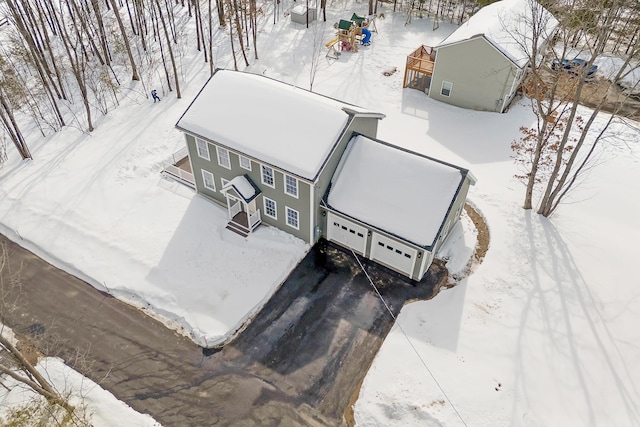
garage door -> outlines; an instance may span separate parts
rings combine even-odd
[[[364,254],[367,238],[367,229],[348,220],[335,215],[329,212],[327,219],[327,236],[328,240],[332,241],[355,251],[360,254]]]
[[[371,259],[396,270],[405,273],[411,278],[417,255],[417,250],[413,248],[386,237],[377,233],[373,233],[371,252]]]

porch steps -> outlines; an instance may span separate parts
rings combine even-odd
[[[243,237],[247,237],[249,233],[243,226],[237,224],[232,221],[227,224],[226,229],[230,230]]]

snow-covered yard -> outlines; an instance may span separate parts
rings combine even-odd
[[[552,221],[520,209],[524,189],[515,179],[509,143],[535,118],[522,102],[503,115],[465,110],[433,101],[423,93],[401,87],[405,56],[422,44],[435,45],[456,28],[443,22],[435,32],[429,19],[415,19],[405,27],[405,14],[384,9],[385,19],[379,19],[371,46],[343,53],[337,61],[323,59],[313,85],[314,91],[385,114],[377,135],[381,139],[470,169],[479,180],[468,197],[486,218],[491,234],[490,248],[483,263],[465,280],[432,300],[408,305],[397,320],[468,426],[640,425],[640,355],[636,325],[640,317],[637,258],[640,224],[637,214],[640,183],[638,133],[631,130],[606,146],[599,165]],[[183,57],[186,80],[182,100],[165,93],[158,105],[133,92],[88,135],[70,128],[47,139],[29,140],[35,160],[21,163],[10,146],[10,160],[0,170],[0,231],[56,265],[186,331],[198,343],[210,346],[228,337],[267,299],[309,248],[284,232],[263,226],[247,240],[225,230],[226,210],[159,176],[162,162],[185,143],[174,125],[208,77],[208,65],[193,57]],[[463,425],[402,332],[396,329],[387,338],[363,385],[355,410],[357,426],[454,426]],[[260,58],[246,70],[309,88],[309,59],[312,52],[313,32],[282,17],[273,26],[268,15],[260,32]],[[446,252],[453,271],[465,264],[475,243],[472,224],[464,218]],[[343,7],[333,5],[325,25],[325,41],[332,39],[332,23],[355,12],[365,16],[367,4],[356,2]],[[217,67],[233,67],[227,51],[218,50]],[[395,67],[399,70],[388,77],[382,73]],[[294,3],[285,0],[283,11]]]

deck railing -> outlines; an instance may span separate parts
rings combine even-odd
[[[194,177],[192,173],[178,167],[176,164],[187,157],[188,157],[188,152],[186,146],[173,154],[170,160],[163,161],[163,169],[161,173],[172,178],[176,179],[186,185],[190,186],[191,188],[195,188],[195,181]]]
[[[188,156],[188,151],[186,146],[184,147],[183,147],[172,155],[172,164],[175,164],[182,160]]]

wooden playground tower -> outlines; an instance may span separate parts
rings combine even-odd
[[[436,52],[433,48],[422,45],[408,56],[406,63],[403,84],[403,88],[406,87],[417,89],[428,93],[434,68],[436,56]]]
[[[352,16],[349,20],[342,19],[334,25],[337,31],[336,38],[328,42],[325,46],[329,49],[326,56],[333,59],[337,59],[339,55],[338,50],[343,51],[349,51],[358,52],[358,44],[362,42],[363,33],[362,32],[363,25],[368,27],[369,31],[378,33],[375,23],[375,16],[368,18],[358,16],[355,12]]]

